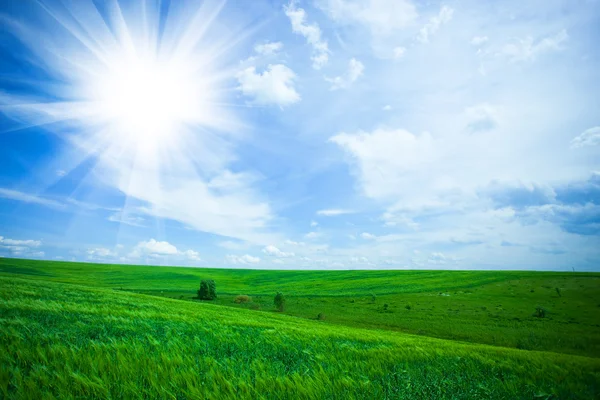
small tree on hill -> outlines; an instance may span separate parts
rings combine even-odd
[[[217,298],[215,281],[211,279],[207,280],[202,280],[198,292],[198,298],[202,300],[213,300]]]
[[[279,312],[283,312],[285,308],[285,299],[284,295],[280,292],[278,292],[275,297],[274,299],[274,303],[276,307]]]

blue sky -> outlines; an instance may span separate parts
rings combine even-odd
[[[600,270],[600,19],[599,0],[463,1],[370,0],[256,1],[51,1],[7,0],[0,8],[0,256],[121,263],[246,268],[352,269],[395,268]]]

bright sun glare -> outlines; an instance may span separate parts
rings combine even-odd
[[[202,162],[198,149],[203,148],[210,154],[210,144],[217,141],[216,136],[231,132],[237,128],[237,121],[225,100],[230,90],[234,69],[224,67],[225,57],[233,39],[225,31],[216,36],[209,29],[221,10],[222,2],[203,3],[195,12],[191,12],[188,2],[178,2],[169,5],[169,18],[161,19],[161,8],[157,2],[135,2],[122,7],[119,3],[111,2],[100,7],[106,14],[106,22],[95,19],[97,12],[95,3],[82,3],[82,8],[69,9],[72,14],[50,8],[46,11],[69,33],[55,43],[49,40],[42,44],[35,35],[25,35],[21,38],[43,59],[49,71],[62,78],[50,100],[41,102],[26,98],[13,100],[14,108],[36,123],[65,122],[76,126],[73,142],[89,153],[111,162],[119,169],[130,168],[130,160],[157,167],[186,168],[188,164]],[[83,28],[73,25],[73,17],[77,20]]]
[[[139,140],[141,144],[157,145],[171,135],[175,135],[185,123],[189,123],[198,118],[203,111],[202,93],[198,89],[202,86],[198,76],[188,76],[186,65],[160,61],[150,57],[142,59],[125,58],[110,66],[110,71],[92,87],[92,97],[97,103],[98,111],[105,120],[110,121],[119,132],[131,139]]]

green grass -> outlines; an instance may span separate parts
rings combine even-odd
[[[11,398],[313,398],[546,398],[594,398],[600,396],[600,273],[574,273],[495,271],[265,271],[129,266],[0,259],[0,397]],[[193,299],[201,278],[215,279],[219,296],[216,301],[206,302]],[[273,295],[280,290],[287,296],[286,313],[274,313]],[[235,304],[233,299],[240,294],[252,296],[252,303]],[[538,304],[548,310],[545,319],[532,316]]]
[[[600,273],[508,271],[269,271],[130,266],[0,259],[0,275],[104,287],[179,299],[193,300],[201,278],[215,279],[219,296],[215,304],[244,308],[259,308],[264,311],[274,311],[273,296],[279,290],[287,296],[286,314],[314,320],[320,312],[325,316],[324,323],[363,328],[391,330],[440,338],[530,350],[552,351],[578,355],[600,357]],[[253,304],[234,304],[234,297],[241,294],[253,297]],[[538,305],[549,310],[545,319],[537,318],[532,315]],[[554,290],[561,287],[562,298]],[[376,302],[371,302],[372,294],[376,294]],[[388,304],[387,312],[383,311],[383,304]]]
[[[4,398],[42,399],[47,398],[268,398],[342,399],[427,398],[497,398],[501,399],[536,398],[594,398],[600,395],[600,359],[545,352],[527,352],[513,349],[461,343],[384,331],[344,327],[276,314],[223,307],[197,302],[185,302],[111,290],[12,277],[0,279],[0,348],[0,392]]]

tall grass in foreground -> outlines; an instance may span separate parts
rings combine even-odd
[[[341,327],[279,315],[96,289],[47,282],[0,278],[0,395],[5,398],[41,399],[46,398],[180,398],[349,399],[496,398],[500,399],[535,398],[597,398],[600,394],[600,360],[545,352],[529,352],[406,335],[390,332]]]

